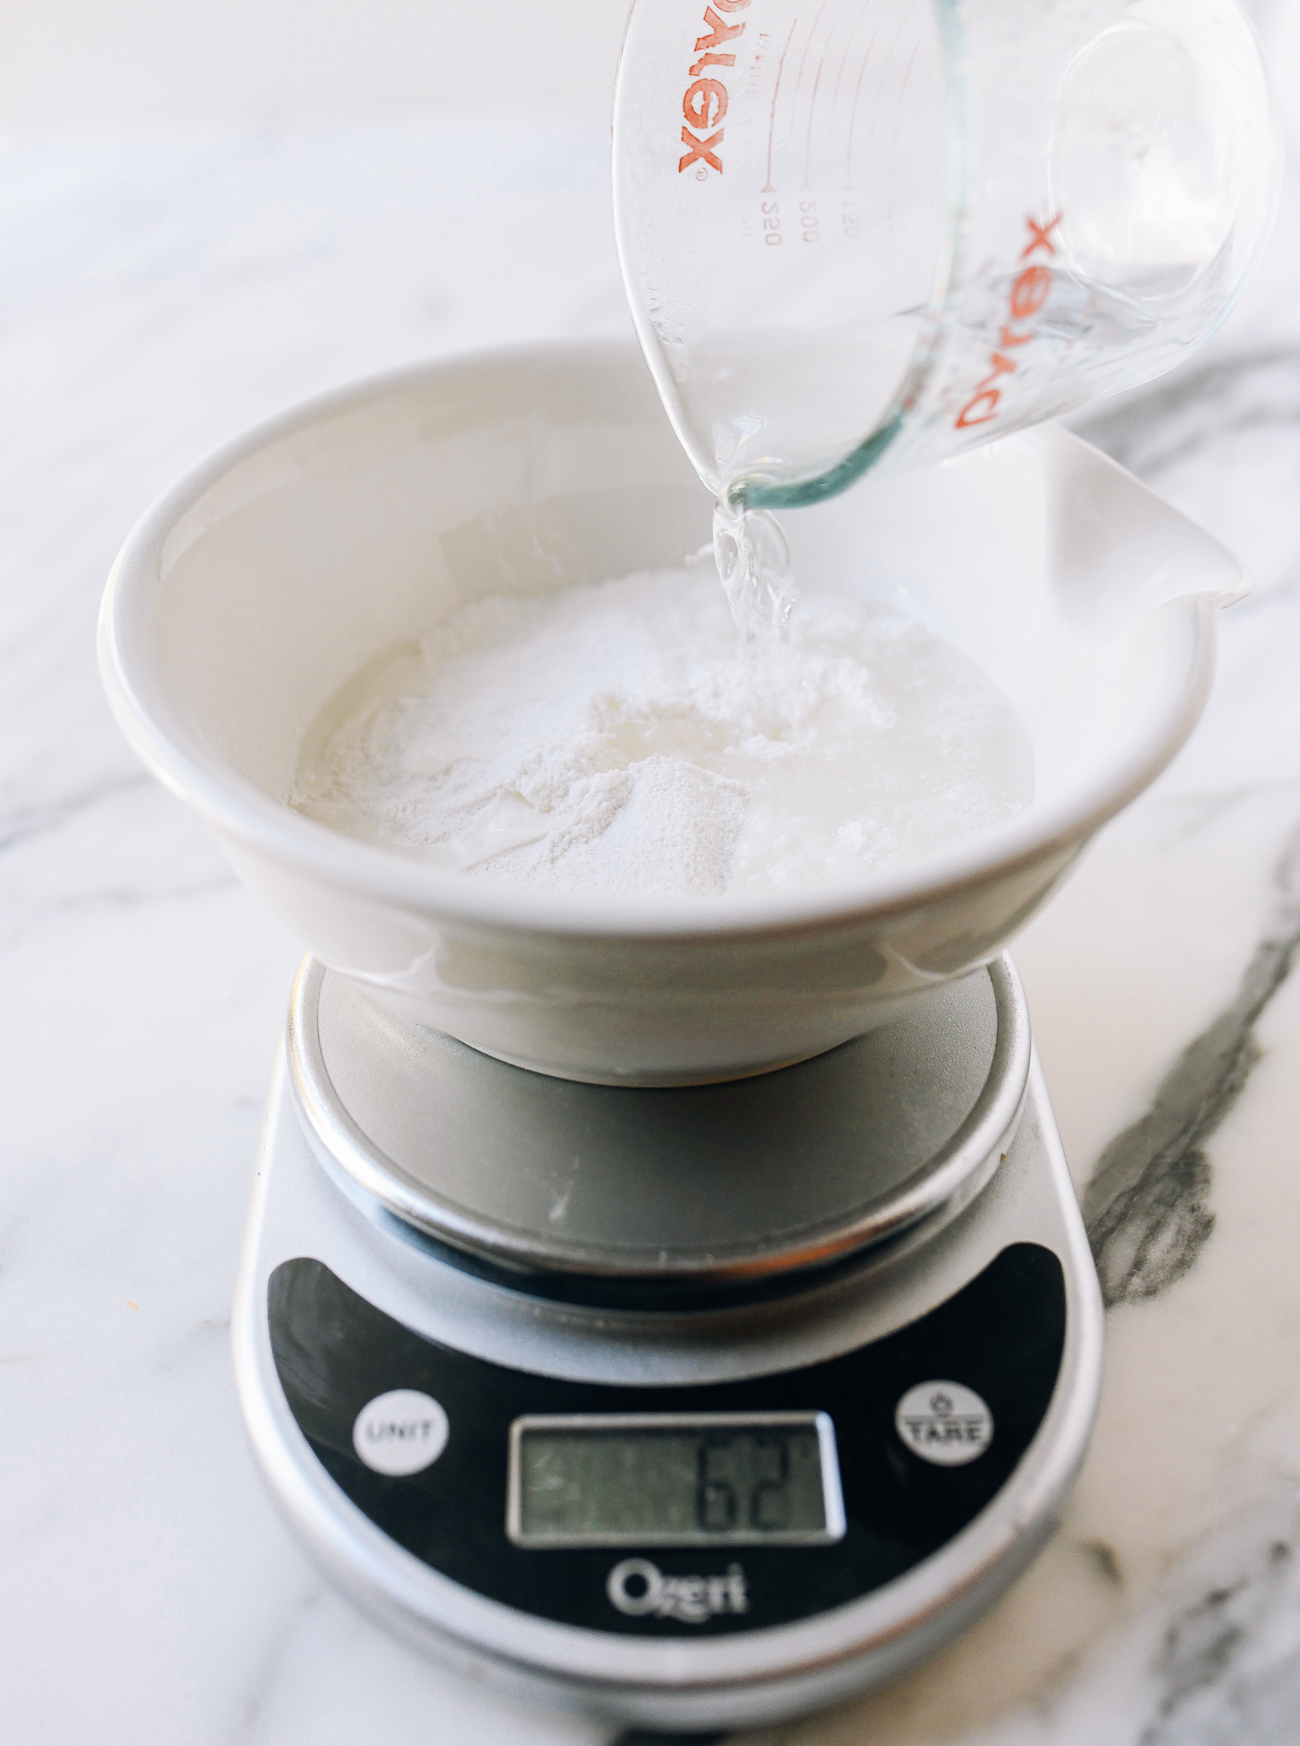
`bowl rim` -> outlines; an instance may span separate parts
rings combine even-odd
[[[220,834],[303,875],[410,913],[494,929],[573,938],[698,942],[862,925],[937,904],[1043,861],[1073,851],[1155,779],[1186,741],[1204,706],[1214,672],[1217,611],[1250,591],[1250,581],[1238,560],[1204,529],[1196,532],[1224,555],[1239,579],[1238,587],[1179,594],[1133,620],[1131,629],[1171,610],[1190,615],[1193,646],[1177,701],[1157,731],[1071,794],[965,836],[952,845],[899,858],[876,872],[805,888],[683,897],[541,889],[505,879],[472,878],[434,866],[417,851],[372,844],[343,834],[279,802],[211,752],[173,710],[150,660],[148,630],[168,539],[184,515],[240,463],[311,426],[358,410],[402,389],[482,372],[625,366],[640,354],[626,341],[587,341],[487,349],[405,366],[317,395],[257,424],[204,456],[159,495],[131,529],[110,572],[99,614],[98,647],[101,678],[119,728],[152,774]],[[1131,481],[1119,465],[1063,427],[1045,426],[1003,438],[1003,444],[1066,444]],[[1168,514],[1186,518],[1135,481]]]

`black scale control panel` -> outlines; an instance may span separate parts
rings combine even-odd
[[[1051,1250],[1024,1242],[1006,1248],[976,1279],[920,1320],[862,1349],[813,1366],[736,1383],[661,1387],[604,1386],[559,1380],[497,1366],[421,1337],[365,1301],[318,1261],[304,1257],[280,1264],[269,1281],[270,1336],[278,1375],[294,1418],[336,1486],[385,1534],[430,1567],[471,1590],[544,1619],[632,1637],[709,1636],[790,1623],[858,1599],[908,1571],[948,1542],[995,1499],[1033,1439],[1054,1392],[1064,1348],[1066,1308],[1062,1268]],[[607,1523],[590,1515],[529,1530],[529,1486],[561,1485],[546,1464],[568,1460],[584,1472],[628,1474],[622,1516]],[[677,1508],[671,1486],[689,1490],[687,1543],[651,1533],[637,1543],[636,1513]],[[387,1434],[422,1436],[433,1456],[415,1472],[392,1471],[381,1440]],[[809,1486],[819,1427],[828,1508]],[[415,1412],[364,1415],[389,1395]],[[549,1543],[567,1532],[570,1540],[604,1536],[600,1544]]]

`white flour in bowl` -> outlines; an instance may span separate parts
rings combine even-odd
[[[528,598],[496,597],[466,606],[421,639],[372,659],[330,701],[305,740],[292,804],[323,823],[378,843],[418,850],[441,866],[535,885],[604,892],[697,895],[758,888],[790,888],[853,875],[899,854],[933,847],[1005,818],[1030,800],[1033,758],[1026,732],[1008,702],[976,665],[912,620],[851,597],[805,591],[785,642],[741,643],[722,593],[707,572],[664,571]]]

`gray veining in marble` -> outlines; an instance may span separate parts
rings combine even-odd
[[[0,148],[0,433],[0,973],[4,1126],[0,1154],[0,1651],[6,1734],[38,1746],[350,1746],[371,1736],[530,1746],[594,1746],[609,1729],[496,1701],[407,1654],[324,1587],[263,1497],[243,1442],[230,1381],[225,1324],[262,1093],[298,950],[235,884],[197,824],[143,774],[107,719],[92,656],[98,596],[118,543],[141,507],[199,454],[261,417],[351,378],[436,353],[626,327],[605,202],[606,132],[487,118],[455,125],[163,141],[12,143]],[[1289,1746],[1300,1737],[1300,979],[1291,974],[1300,930],[1300,187],[1292,175],[1270,261],[1219,339],[1184,371],[1079,420],[1082,430],[1244,556],[1260,586],[1224,619],[1221,669],[1204,724],[1166,777],[1106,833],[1015,949],[1112,1305],[1106,1391],[1093,1452],[1058,1537],[999,1609],[931,1666],[864,1702],[779,1732],[806,1746]],[[1258,0],[1294,144],[1300,134],[1300,11],[1291,0]]]
[[[1194,1265],[1216,1222],[1209,1201],[1213,1171],[1205,1146],[1237,1102],[1262,1052],[1254,1032],[1259,1018],[1292,971],[1300,945],[1300,833],[1288,846],[1274,873],[1275,900],[1264,931],[1232,1000],[1184,1050],[1158,1087],[1149,1111],[1107,1146],[1088,1182],[1082,1205],[1106,1306],[1152,1297],[1174,1285]]]

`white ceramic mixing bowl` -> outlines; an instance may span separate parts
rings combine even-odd
[[[822,1051],[880,1023],[936,985],[988,961],[1040,905],[1094,831],[1159,773],[1194,725],[1212,676],[1216,609],[1244,591],[1241,568],[1223,548],[1070,433],[1049,427],[925,472],[864,483],[838,500],[784,516],[798,576],[902,605],[974,656],[1018,708],[1035,746],[1036,800],[1010,821],[831,888],[692,900],[569,894],[437,870],[417,856],[337,835],[288,806],[302,737],[324,703],[361,663],[479,595],[538,593],[679,561],[710,538],[710,504],[672,434],[640,357],[621,348],[586,346],[490,356],[411,370],[310,404],[236,442],[190,472],[143,516],[113,568],[101,618],[101,668],[118,721],[148,767],[213,826],[234,869],[321,958],[409,1016],[498,1056],[565,1077],[639,1083],[686,1082],[752,1073]]]

